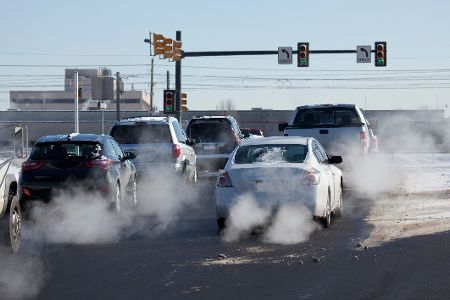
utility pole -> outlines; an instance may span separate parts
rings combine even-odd
[[[74,113],[75,111],[74,118],[74,131],[75,133],[79,133],[79,83],[78,72],[75,72],[74,75],[74,88],[75,92],[74,99]]]
[[[120,80],[121,82],[120,76],[120,72],[116,72],[116,120],[120,120]]]
[[[153,102],[154,94],[153,90],[154,84],[154,57],[152,54],[152,45],[154,41],[152,43],[152,34],[149,30],[149,38],[144,39],[144,42],[149,44],[149,54],[151,58],[151,65],[150,84],[150,96],[149,111],[149,115],[152,115],[153,111]]]
[[[181,104],[181,59],[175,62],[175,90],[176,98],[175,96],[176,102],[175,111],[175,116],[181,124],[182,119]],[[176,31],[176,41],[182,42],[181,41],[181,31]]]
[[[169,90],[170,88],[170,72],[168,69],[166,72],[166,81],[167,85],[166,89]]]

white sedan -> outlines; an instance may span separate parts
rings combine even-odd
[[[311,210],[314,218],[319,219],[323,222],[324,227],[328,227],[331,222],[331,214],[340,215],[342,207],[342,190],[343,182],[341,170],[334,165],[342,162],[341,156],[328,157],[321,144],[313,138],[295,137],[265,137],[263,138],[246,140],[235,149],[221,174],[217,177],[216,188],[216,201],[217,223],[220,229],[226,227],[226,220],[229,216],[230,209],[238,198],[247,195],[252,196],[258,204],[270,207],[275,210],[284,203],[301,203]]]

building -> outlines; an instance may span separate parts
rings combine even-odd
[[[110,78],[111,98],[113,99],[106,100],[107,104],[107,110],[116,110],[116,104],[115,81],[112,76],[111,70],[106,68],[99,68],[97,69],[66,69],[64,79],[64,90],[58,91],[10,91],[10,109],[17,110],[74,110],[74,96],[75,90],[74,75],[77,71],[79,75],[79,86],[81,89],[81,96],[79,100],[79,106],[80,110],[97,110],[97,100],[92,98],[93,94],[98,95],[98,82],[105,78]],[[132,111],[149,111],[149,96],[142,91],[132,90],[125,90],[120,97],[120,106],[121,110]]]

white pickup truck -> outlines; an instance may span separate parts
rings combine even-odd
[[[345,158],[350,158],[361,157],[368,153],[370,144],[369,125],[360,109],[355,104],[324,104],[322,105],[310,105],[297,107],[288,123],[279,124],[279,130],[284,132],[284,136],[293,136],[314,137],[324,146],[327,153],[333,156],[342,156],[345,164]]]
[[[19,248],[21,232],[21,212],[19,202],[17,198],[17,181],[16,176],[12,170],[12,162],[13,158],[3,159],[0,158],[0,246],[7,246],[11,248],[12,252],[17,252]]]

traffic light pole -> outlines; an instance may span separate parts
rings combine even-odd
[[[178,61],[176,61],[175,66],[175,116],[181,124],[182,119],[181,104],[181,59]],[[176,40],[181,42],[181,31],[176,31]]]
[[[183,52],[183,57],[196,57],[217,56],[228,56],[251,55],[277,55],[279,51],[275,50],[258,50],[254,51],[211,51],[189,52]],[[309,54],[348,54],[357,53],[357,50],[309,50]],[[298,51],[294,50],[293,53],[298,55]],[[371,50],[372,53],[375,53],[375,50]]]

